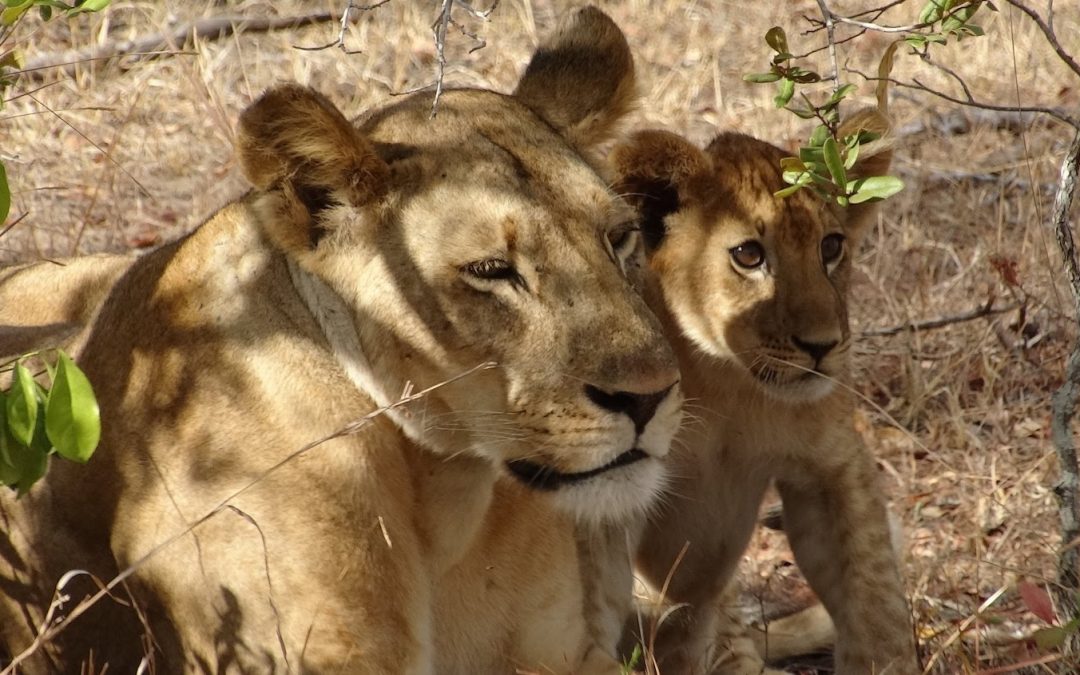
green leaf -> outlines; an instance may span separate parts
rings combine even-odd
[[[790,68],[785,76],[797,83],[804,84],[820,82],[821,78],[818,73],[800,68]]]
[[[803,185],[799,184],[793,184],[793,185],[775,192],[773,193],[775,198],[785,198],[796,192],[801,189],[802,189]]]
[[[849,196],[851,204],[857,204],[876,199],[885,199],[901,191],[904,186],[900,179],[892,176],[876,176],[859,179],[852,183],[853,188]]]
[[[67,459],[84,463],[91,457],[100,439],[100,416],[99,407],[88,379],[67,354],[61,351],[56,368],[56,373],[46,406],[45,425],[49,440],[61,456]]]
[[[779,90],[778,94],[773,99],[776,108],[784,108],[794,95],[795,87],[795,82],[786,78],[780,81]]]
[[[1,160],[0,163],[0,226],[5,222],[10,210],[11,199],[10,190],[6,176],[6,170]]]
[[[7,2],[8,7],[0,13],[0,25],[11,26],[34,4],[34,0],[26,0],[19,4],[17,0],[13,3]]]
[[[852,84],[844,84],[835,91],[833,93],[827,101],[826,104],[836,104],[838,103],[849,94],[857,89],[856,85]]]
[[[801,119],[807,119],[807,120],[816,118],[816,113],[812,110],[789,107],[787,110]]]
[[[808,169],[803,162],[798,157],[785,157],[780,160],[780,166],[783,172],[793,171],[798,172],[804,172]]]
[[[743,75],[743,80],[747,82],[756,83],[768,83],[775,82],[781,79],[781,75],[774,72],[767,72],[765,73],[751,73]]]
[[[820,125],[815,128],[810,137],[809,142],[810,146],[817,148],[820,148],[830,136],[830,131],[826,125]]]
[[[833,181],[842,191],[848,188],[848,174],[843,168],[843,160],[840,156],[840,149],[836,144],[836,138],[829,136],[821,147],[822,153],[825,159],[825,165],[828,169],[829,175],[833,176]]]
[[[78,3],[76,7],[69,11],[69,15],[85,12],[96,12],[102,10],[110,4],[111,0],[85,0],[84,2]]]
[[[904,41],[913,48],[917,50],[924,47],[929,43],[926,37],[922,35],[911,35],[904,38]]]
[[[772,49],[778,53],[790,53],[785,31],[779,26],[774,26],[765,33],[765,41]]]
[[[858,143],[848,145],[846,156],[845,154],[844,168],[848,170],[852,169],[856,163],[859,156],[861,147]]]
[[[29,446],[33,439],[38,409],[38,403],[36,393],[36,385],[30,372],[19,362],[15,367],[10,390],[7,396],[6,407],[8,427],[16,440],[23,445]]]
[[[8,446],[17,443],[11,435],[6,422],[6,399],[4,392],[0,391],[0,484],[11,486],[17,485],[21,476],[19,471],[12,465],[8,459],[9,453]]]
[[[824,156],[822,148],[808,147],[801,147],[799,150],[799,159],[808,165],[815,165],[824,163]]]
[[[20,495],[25,494],[35,482],[43,476],[47,468],[47,450],[39,447],[29,447],[21,443],[11,435],[9,425],[5,424],[6,420],[0,419],[0,482],[18,489]]]
[[[1033,635],[1036,645],[1040,651],[1047,651],[1056,649],[1063,646],[1068,635],[1062,627],[1053,626],[1039,629]]]

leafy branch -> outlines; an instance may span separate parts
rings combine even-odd
[[[98,444],[101,430],[99,408],[88,379],[65,352],[56,349],[56,364],[44,363],[51,385],[46,389],[23,363],[30,355],[26,355],[0,368],[0,372],[11,371],[11,382],[9,388],[0,391],[0,483],[17,489],[21,496],[46,473],[49,456],[55,453],[63,458],[81,463],[88,461]]]

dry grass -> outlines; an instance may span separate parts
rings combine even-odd
[[[1026,611],[1015,590],[1017,580],[1050,583],[1059,541],[1053,493],[1057,463],[1048,439],[1049,401],[1076,329],[1052,240],[1044,226],[1068,129],[1042,120],[1018,130],[974,120],[963,134],[950,132],[939,122],[956,108],[914,91],[896,91],[894,98],[898,126],[907,132],[896,168],[909,188],[890,203],[859,258],[853,317],[856,331],[960,313],[986,302],[1025,302],[1026,309],[922,333],[863,340],[856,363],[857,383],[866,400],[863,430],[878,455],[908,537],[907,574],[924,657],[934,659],[933,673],[965,673],[1030,659],[1037,653],[1028,637],[1039,620]],[[336,36],[336,24],[180,45],[174,56],[79,67],[73,79],[46,73],[43,90],[8,102],[0,119],[0,149],[15,193],[12,217],[26,216],[0,240],[0,263],[151,245],[186,231],[244,188],[228,149],[237,112],[270,83],[289,78],[320,88],[346,110],[354,111],[432,80],[434,54],[429,30],[434,4],[396,0],[366,15],[349,33],[349,46],[363,53],[301,52],[291,46],[324,44]],[[719,128],[742,130],[792,147],[808,130],[804,123],[771,107],[772,88],[742,83],[741,73],[761,69],[767,58],[761,36],[772,23],[784,24],[796,47],[821,44],[821,34],[799,37],[817,6],[813,0],[765,3],[712,0],[690,1],[600,3],[626,31],[638,59],[645,102],[635,123],[669,127],[702,144]],[[1067,74],[1027,20],[1005,6],[985,22],[991,36],[949,48],[940,57],[965,75],[979,97],[999,103],[1039,103],[1077,108],[1080,82]],[[180,21],[221,13],[289,15],[343,6],[335,1],[160,2],[116,0],[107,13],[20,32],[31,55],[145,35]],[[458,33],[449,40],[447,82],[507,90],[565,2],[504,0],[488,24],[468,23],[490,41],[488,47],[469,55],[470,40]],[[746,570],[752,582],[774,577],[788,554],[775,534],[757,537]],[[841,58],[857,71],[870,72],[887,41],[871,36],[842,47]],[[1072,54],[1080,54],[1080,6],[1058,3],[1056,27]],[[897,73],[944,86],[948,83],[914,59],[901,59]],[[883,19],[907,24],[922,2],[908,0]],[[1001,587],[1006,591],[980,614],[979,607]],[[868,5],[855,1],[836,4],[847,11]]]

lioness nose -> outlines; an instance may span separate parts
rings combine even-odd
[[[671,384],[663,389],[652,393],[642,394],[623,391],[608,392],[591,385],[585,385],[586,396],[595,404],[614,413],[624,413],[631,419],[635,426],[636,431],[639,435],[655,414],[657,408],[675,385]]]
[[[807,342],[802,340],[797,337],[793,337],[792,340],[797,347],[811,356],[817,364],[834,348],[838,345],[838,341],[832,341],[824,343]]]

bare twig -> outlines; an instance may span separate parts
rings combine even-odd
[[[53,639],[93,605],[132,575],[148,561],[197,528],[225,510],[235,510],[232,503],[239,497],[287,464],[316,447],[332,440],[356,433],[369,425],[377,418],[390,411],[407,405],[423,398],[432,392],[483,370],[487,370],[498,366],[493,362],[484,362],[454,376],[415,393],[408,387],[397,401],[381,407],[346,425],[326,436],[311,442],[286,456],[225,498],[216,506],[178,532],[155,546],[102,587],[98,592],[82,601],[63,619],[51,624],[44,624],[32,644],[22,652],[14,656],[4,669],[0,671],[0,675],[14,675],[19,665],[44,645]]]
[[[833,70],[832,74],[830,78],[834,84],[834,91],[840,88],[839,76],[840,72],[836,49],[834,15],[832,11],[825,0],[817,0],[817,3],[824,19],[827,33],[827,42],[829,55]]]
[[[436,76],[434,84],[435,90],[431,113],[431,118],[437,117],[438,105],[444,89],[444,80],[446,61],[445,51],[447,30],[452,25],[468,37],[477,43],[469,52],[473,52],[486,46],[486,42],[475,33],[469,31],[452,18],[453,9],[458,6],[474,18],[486,21],[499,5],[499,0],[495,0],[487,10],[478,10],[465,0],[440,0],[441,10],[432,26],[436,51]],[[426,89],[433,85],[426,85],[416,89]]]
[[[891,78],[884,80],[898,87],[920,91],[952,103],[963,106],[1001,112],[1026,113],[1039,113],[1047,115],[1076,128],[1080,128],[1080,116],[1070,114],[1059,108],[1052,108],[1041,106],[996,105],[977,99],[962,99],[925,85],[916,79],[911,82],[907,82]],[[844,69],[861,77],[868,82],[878,82],[882,79],[851,68]]]
[[[227,37],[237,31],[250,32],[262,32],[286,28],[294,28],[315,23],[337,20],[337,15],[328,11],[289,17],[211,17],[181,24],[171,30],[131,40],[116,41],[89,48],[44,55],[30,59],[25,68],[13,74],[31,78],[40,78],[44,71],[56,69],[70,76],[74,74],[77,65],[128,56],[141,58],[151,56],[175,54],[171,49],[195,39],[211,39]]]
[[[966,312],[955,315],[946,316],[933,319],[915,322],[909,322],[889,327],[869,329],[861,333],[861,337],[882,337],[893,336],[903,332],[918,332],[940,328],[1013,311],[1019,308],[1020,304],[1014,304],[1003,307],[994,307],[992,301]]]
[[[1054,488],[1059,504],[1059,514],[1063,542],[1069,542],[1080,536],[1080,470],[1077,463],[1077,454],[1071,431],[1071,424],[1080,394],[1080,336],[1078,336],[1067,363],[1064,381],[1052,398],[1051,436],[1059,459],[1061,476]],[[1077,315],[1080,316],[1080,270],[1070,223],[1070,211],[1076,189],[1077,175],[1080,170],[1080,129],[1077,129],[1068,151],[1061,165],[1059,186],[1056,194],[1051,222],[1061,255],[1065,273],[1070,283]],[[1077,594],[1080,589],[1080,549],[1066,546],[1059,553],[1059,585],[1055,588],[1058,602],[1064,617],[1071,618],[1078,614]],[[1070,639],[1074,651],[1078,646],[1075,634]]]
[[[433,30],[436,49],[436,73],[435,90],[431,113],[433,119],[437,114],[438,104],[442,93],[446,61],[445,52],[445,46],[447,29],[451,20],[451,15],[455,0],[442,0],[442,9],[433,26]]]
[[[345,40],[345,36],[349,26],[352,21],[352,11],[360,12],[369,11],[382,6],[390,2],[390,0],[382,0],[370,5],[358,5],[354,4],[353,0],[348,0],[346,6],[341,15],[339,32],[335,40],[323,45],[311,47],[294,45],[295,49],[306,51],[318,51],[327,49],[333,47],[337,47],[343,51],[346,55],[361,53],[361,50],[350,50],[346,47]]]

